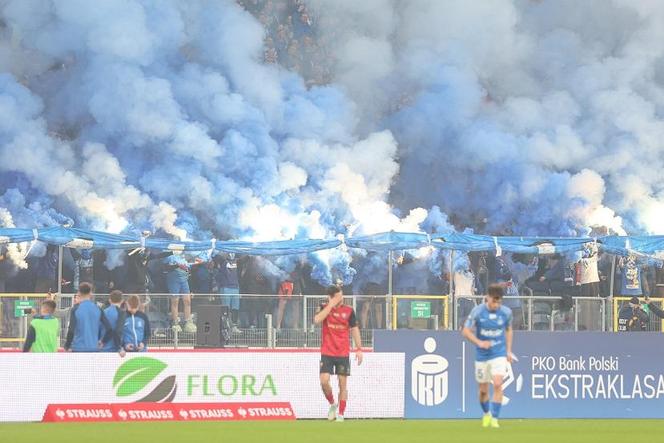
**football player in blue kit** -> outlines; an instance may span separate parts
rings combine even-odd
[[[483,412],[482,427],[499,428],[498,420],[503,398],[502,384],[512,360],[512,343],[513,339],[512,322],[512,313],[510,308],[502,305],[504,290],[503,286],[494,283],[488,289],[488,294],[484,302],[473,309],[465,323],[462,335],[476,346],[475,376],[479,386],[479,394],[480,402]],[[490,404],[489,388],[493,383],[493,397]]]

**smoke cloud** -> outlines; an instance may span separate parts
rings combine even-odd
[[[309,0],[308,5],[320,18],[320,32],[332,41],[334,82],[355,99],[364,130],[388,128],[397,141],[400,172],[391,190],[391,203],[404,210],[417,206],[430,207],[435,204],[453,216],[456,225],[527,235],[577,235],[586,233],[589,226],[603,225],[618,231],[661,233],[663,229],[661,199],[662,179],[657,175],[664,147],[661,142],[662,70],[664,7],[657,2],[595,1],[582,2],[528,1],[465,2],[461,1],[336,1],[333,6],[319,0]]]
[[[287,47],[290,58],[267,64],[266,52],[280,37],[264,14],[230,1],[176,0],[40,1],[3,0],[0,4],[0,202],[4,226],[43,227],[72,219],[79,226],[116,232],[150,230],[180,238],[216,237],[264,240],[368,234],[392,230],[433,232],[470,227],[478,232],[530,235],[581,235],[597,224],[618,232],[663,233],[664,212],[663,145],[664,5],[646,1],[508,1],[478,2],[426,0],[306,1],[292,18],[294,29],[307,28]],[[310,255],[318,281],[352,280],[351,255],[342,249]],[[284,2],[266,12],[284,20],[293,4]]]

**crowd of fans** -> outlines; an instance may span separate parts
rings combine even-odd
[[[259,20],[265,30],[264,45],[264,62],[278,64],[301,75],[309,85],[319,85],[329,83],[331,76],[332,57],[325,36],[316,32],[316,18],[309,10],[303,0],[276,1],[270,0],[238,0],[237,3]]]
[[[265,313],[272,313],[275,328],[303,329],[303,295],[325,294],[325,286],[312,277],[312,267],[302,255],[286,271],[275,266],[274,262],[264,258],[221,253],[211,256],[208,251],[194,255],[145,250],[129,251],[81,250],[64,248],[62,293],[76,293],[84,282],[90,282],[96,293],[104,297],[113,291],[140,295],[151,320],[158,326],[191,333],[196,331],[195,314],[198,306],[213,303],[228,307],[233,332],[239,334],[244,329],[266,327]],[[594,329],[601,314],[596,303],[574,304],[574,298],[583,296],[583,300],[611,296],[632,297],[664,297],[664,267],[651,259],[638,256],[618,257],[598,252],[596,245],[589,244],[580,255],[536,255],[476,252],[457,255],[451,266],[444,262],[432,270],[431,260],[406,251],[394,254],[392,295],[448,295],[452,283],[459,308],[458,317],[463,318],[480,300],[490,283],[504,284],[508,296],[522,296],[518,299],[505,299],[515,313],[515,328],[520,329],[527,327],[526,297],[534,296],[555,298],[555,302],[536,305],[533,315],[535,329],[549,329],[554,309],[561,325],[572,326],[575,315],[580,321],[581,329]],[[362,268],[376,258],[371,254],[359,257],[351,263],[358,273],[353,282],[343,287],[344,293],[357,295],[358,319],[363,330],[386,327],[387,257],[377,257],[384,273]],[[0,291],[14,293],[39,293],[56,292],[58,285],[58,248],[48,244],[44,256],[27,258],[28,268],[18,270],[9,261],[5,250],[0,249]],[[409,300],[398,302],[398,327],[424,327],[410,317]],[[4,299],[1,325],[7,328],[13,318],[12,299]],[[643,315],[633,315],[628,330],[644,329]],[[443,302],[433,302],[432,314],[442,318]],[[625,301],[620,312],[623,319],[635,313]],[[612,264],[615,259],[614,281],[611,285]]]
[[[559,254],[548,255],[502,254],[498,256],[485,253],[470,254],[470,263],[457,269],[454,278],[456,296],[482,294],[491,282],[505,285],[508,296],[522,296],[520,299],[506,299],[505,303],[514,310],[515,328],[522,329],[527,320],[524,302],[531,296],[556,298],[555,303],[536,303],[533,316],[536,329],[550,329],[552,320],[563,329],[574,327],[575,315],[582,329],[597,329],[605,312],[600,312],[600,305],[592,301],[611,296],[632,298],[632,305],[640,298],[664,297],[664,269],[661,262],[650,257],[632,255],[621,257],[599,252],[596,244],[588,243],[581,254]],[[624,302],[619,313],[621,318],[627,316],[630,303]],[[645,330],[646,321],[627,330]],[[462,309],[464,313],[472,309],[473,303],[468,301]],[[657,306],[650,303],[655,308],[650,311],[657,314]],[[577,304],[575,298],[580,298]]]

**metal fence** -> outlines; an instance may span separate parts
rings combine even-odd
[[[313,295],[284,297],[272,295],[241,294],[239,310],[231,313],[232,326],[225,346],[238,348],[305,347],[320,348],[321,340],[320,326],[313,325],[313,317],[328,296]],[[152,332],[150,348],[191,348],[195,346],[197,333],[186,328],[174,329],[171,314],[171,300],[178,298],[170,294],[136,294],[142,299],[142,307],[150,321]],[[24,311],[15,311],[16,301],[30,301],[30,309],[39,310],[39,302],[47,296],[39,294],[0,294],[0,348],[21,348],[32,316]],[[363,345],[371,347],[373,343],[373,330],[379,325],[375,310],[371,309],[379,298],[384,304],[387,297],[347,296],[343,300],[357,311],[358,322],[364,322],[361,332]],[[70,311],[74,301],[74,294],[63,294],[56,297],[58,308],[55,315],[61,321],[61,345],[65,342]],[[221,294],[195,294],[191,300],[192,322],[196,324],[199,313],[211,305],[222,305]],[[181,326],[185,323],[183,301],[178,301],[178,312]],[[107,301],[109,296],[97,294],[94,300],[102,307]],[[389,319],[381,316],[382,328]]]
[[[314,325],[313,320],[315,314],[328,297],[319,295],[291,296],[241,294],[238,311],[230,313],[232,326],[227,337],[226,347],[270,348],[275,347],[319,348],[321,340],[320,326]],[[482,302],[483,296],[450,297],[446,295],[396,295],[390,296],[350,295],[344,297],[345,303],[354,308],[365,346],[373,346],[373,331],[377,329],[459,330],[473,307]],[[595,297],[520,296],[505,298],[504,303],[513,310],[515,330],[578,331],[616,331],[618,313],[621,305],[630,299],[621,297],[607,298]],[[153,348],[190,348],[195,346],[197,333],[189,328],[173,329],[170,312],[173,296],[169,294],[139,294],[151,323],[153,335],[149,345]],[[0,347],[16,348],[22,346],[31,317],[27,312],[33,308],[38,309],[38,304],[46,296],[41,294],[0,294]],[[211,305],[222,305],[220,294],[197,294],[192,299],[192,321],[196,325],[198,314]],[[61,340],[64,344],[70,308],[73,304],[73,294],[64,294],[56,298],[58,306],[56,315],[61,321]],[[651,315],[650,331],[664,331],[664,322]],[[103,305],[109,297],[105,295],[97,295],[95,301]],[[183,320],[183,303],[179,301],[179,318]],[[664,298],[652,300],[663,307]]]
[[[570,298],[558,296],[510,296],[504,298],[504,304],[513,310],[513,326],[515,330],[538,331],[605,331],[608,322],[607,299],[598,297],[578,297]],[[454,303],[455,315],[455,329],[460,329],[473,307],[482,302],[485,296],[465,296],[463,297],[455,297]]]
[[[33,309],[38,311],[41,301],[46,298],[46,294],[22,293],[4,293],[0,295],[0,347],[20,347],[24,342]]]

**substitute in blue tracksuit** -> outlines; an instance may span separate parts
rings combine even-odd
[[[122,292],[118,290],[114,290],[110,293],[109,300],[109,306],[104,309],[104,315],[112,327],[113,339],[103,345],[102,352],[117,352],[121,349],[124,324],[126,313],[122,308],[123,296]],[[105,327],[102,326],[99,336],[101,340],[108,332]]]
[[[92,300],[92,285],[88,282],[79,284],[79,289],[77,295],[80,301],[71,310],[68,331],[64,348],[66,351],[81,352],[98,352],[100,347],[113,340],[113,331],[101,308]],[[103,326],[106,331],[100,341],[100,332]]]
[[[150,324],[148,318],[144,312],[139,311],[140,305],[140,300],[138,296],[132,294],[127,301],[127,313],[124,321],[124,325],[122,337],[122,345],[124,350],[128,352],[142,352],[146,351],[148,341],[151,336]]]

